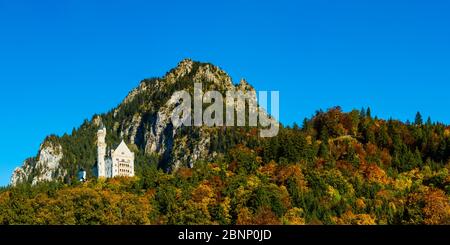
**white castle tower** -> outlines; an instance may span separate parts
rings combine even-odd
[[[98,178],[109,178],[117,176],[121,176],[134,177],[134,162],[135,156],[133,152],[131,152],[123,140],[122,140],[116,150],[112,150],[107,154],[106,149],[107,145],[105,141],[106,135],[106,127],[102,126],[97,133],[98,161],[97,159]]]
[[[98,149],[97,162],[98,176],[99,178],[103,177],[107,177],[106,168],[105,157],[106,159],[106,148],[107,146],[105,141],[106,135],[106,127],[103,126],[98,130],[97,135],[97,145]]]

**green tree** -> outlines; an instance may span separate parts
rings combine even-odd
[[[419,125],[419,126],[423,124],[423,120],[422,116],[420,112],[417,112],[415,118],[415,125]]]

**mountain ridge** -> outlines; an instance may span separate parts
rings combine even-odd
[[[99,127],[103,123],[108,126],[108,143],[117,143],[119,138],[124,139],[134,150],[142,151],[146,154],[155,154],[163,158],[160,161],[167,172],[182,165],[193,166],[195,161],[212,156],[212,152],[208,152],[209,144],[210,129],[200,128],[193,128],[189,130],[190,138],[184,133],[177,134],[177,128],[171,128],[170,115],[171,107],[167,107],[166,103],[174,92],[183,89],[192,90],[193,83],[202,83],[205,89],[223,91],[234,89],[245,91],[254,90],[252,86],[242,79],[239,84],[233,84],[231,77],[219,67],[212,64],[195,61],[187,58],[179,62],[177,66],[169,70],[163,77],[143,79],[137,87],[131,90],[119,104],[108,112],[94,115],[90,120],[86,120],[76,131],[82,131],[82,134],[89,134],[88,142],[83,142],[84,150],[77,153],[73,152],[67,144],[80,144],[67,138],[73,137],[79,132],[74,132],[70,135],[66,134],[62,136],[51,135],[45,139],[39,148],[37,156],[26,159],[21,167],[17,167],[12,174],[10,185],[15,185],[22,182],[26,182],[34,184],[41,181],[62,180],[68,181],[75,176],[75,166],[90,169],[95,162],[95,139],[94,135],[95,127]],[[72,156],[75,154],[84,154],[88,156]],[[90,171],[88,176],[93,176],[94,172]],[[187,147],[187,152],[181,149]],[[68,172],[66,167],[71,167]]]

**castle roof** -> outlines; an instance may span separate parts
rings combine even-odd
[[[122,155],[131,155],[133,154],[129,149],[124,141],[122,140],[121,142],[114,152],[117,153],[121,154]]]

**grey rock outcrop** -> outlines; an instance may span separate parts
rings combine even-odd
[[[60,145],[47,141],[41,145],[37,158],[30,158],[25,161],[22,166],[15,169],[11,178],[10,184],[14,186],[20,183],[25,182],[30,183],[34,185],[38,183],[38,182],[51,181],[59,177],[63,177],[65,171],[60,168],[60,162],[63,156],[62,149]]]

